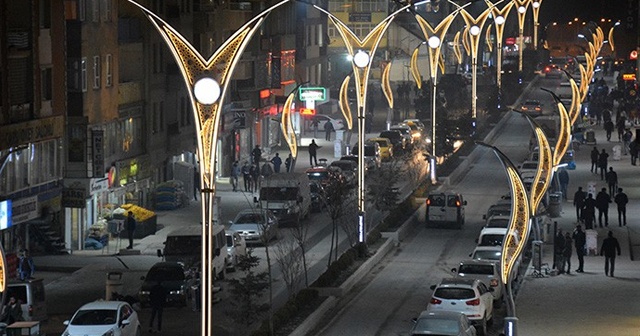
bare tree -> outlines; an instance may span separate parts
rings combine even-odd
[[[301,221],[299,217],[295,226],[290,231],[294,240],[297,244],[300,249],[300,256],[302,260],[302,266],[304,275],[305,287],[309,287],[308,274],[308,270],[306,258],[306,242],[309,229],[308,221]]]
[[[332,179],[325,189],[327,210],[332,222],[332,238],[328,262],[329,267],[333,260],[337,260],[338,245],[339,239],[338,225],[341,218],[345,214],[345,210],[351,205],[351,206],[355,205],[354,189],[347,185],[346,181],[342,179]],[[356,243],[349,239],[352,248]]]
[[[281,269],[281,273],[290,297],[295,293],[301,280],[302,273],[303,269],[302,258],[303,253],[295,239],[283,239],[274,245],[275,249],[274,251],[276,260]]]
[[[255,273],[254,270],[260,263],[259,258],[253,255],[253,249],[247,249],[247,256],[241,256],[236,266],[239,272],[243,274],[240,278],[226,280],[230,285],[230,293],[236,299],[228,301],[231,308],[225,313],[229,316],[240,326],[248,326],[260,320],[266,311],[270,310],[269,304],[260,304],[260,299],[267,288],[270,287],[269,276],[267,272]]]
[[[399,200],[399,193],[397,187],[396,187],[401,178],[401,173],[403,170],[403,163],[400,159],[394,158],[386,165],[381,166],[375,173],[370,175],[367,184],[367,193],[368,199],[376,210],[383,211],[387,211],[396,207]]]
[[[406,176],[406,180],[412,185],[419,185],[428,173],[428,166],[426,162],[421,154],[422,150],[416,146],[412,149],[412,153],[407,157],[405,166],[403,170],[403,175]]]

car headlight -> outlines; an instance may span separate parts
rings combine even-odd
[[[184,290],[180,289],[182,290],[174,290],[169,292],[170,295],[182,295],[184,294]]]
[[[139,295],[150,295],[150,292],[148,291],[139,291]]]

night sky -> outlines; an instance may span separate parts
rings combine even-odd
[[[552,21],[563,22],[567,22],[577,17],[584,21],[599,21],[600,18],[610,18],[615,21],[617,20],[624,21],[628,18],[628,10],[631,5],[635,10],[634,19],[637,23],[638,17],[638,0],[543,0],[540,10],[540,21],[542,25]]]

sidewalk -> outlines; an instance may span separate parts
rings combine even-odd
[[[635,304],[640,297],[637,287],[638,269],[639,264],[633,260],[640,252],[640,178],[640,167],[630,165],[630,156],[622,156],[620,161],[613,161],[613,147],[622,144],[615,141],[608,142],[601,126],[594,125],[598,151],[605,149],[610,155],[608,164],[617,172],[619,185],[628,196],[630,201],[627,207],[627,226],[618,226],[617,209],[614,202],[609,206],[609,226],[600,228],[596,221],[594,228],[598,236],[597,248],[599,252],[603,240],[610,229],[621,245],[622,255],[616,259],[615,278],[604,276],[604,257],[592,255],[585,256],[584,273],[575,273],[578,264],[575,249],[571,259],[571,274],[547,275],[542,278],[527,276],[516,299],[517,313],[519,320],[519,334],[523,336],[548,334],[561,335],[638,335],[637,322],[631,320],[640,314],[640,307]],[[569,172],[568,201],[564,202],[561,217],[552,219],[563,232],[572,232],[576,224],[576,217],[572,197],[580,185],[586,191],[589,184],[594,184],[596,192],[608,186],[605,181],[600,181],[600,176],[590,172],[590,152],[593,146],[583,145],[580,149],[575,151],[576,169]],[[542,262],[552,266],[553,262],[552,236],[544,245]]]

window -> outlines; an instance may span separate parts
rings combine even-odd
[[[86,57],[81,58],[80,71],[81,89],[82,93],[87,91],[88,82],[87,84],[87,61]]]
[[[112,60],[112,56],[111,54],[107,54],[105,60],[105,86],[110,88],[113,84],[113,77]]]
[[[52,70],[51,66],[46,68],[42,68],[41,71],[41,96],[43,101],[50,101],[52,98]]]
[[[93,75],[94,73],[93,80],[93,88],[95,89],[99,89],[101,85],[101,69],[100,56],[94,56],[93,59]]]
[[[92,0],[92,22],[99,22],[100,16],[100,5],[99,1],[101,0]]]
[[[50,1],[42,0],[40,0],[39,8],[40,14],[39,12],[40,28],[43,29],[49,29],[51,26],[51,6]]]
[[[156,134],[158,131],[157,123],[158,113],[158,105],[155,101],[154,103],[153,101],[152,106],[151,130],[152,134]]]
[[[103,21],[106,22],[111,22],[112,20],[112,7],[113,5],[112,1],[114,0],[102,0],[102,5]]]
[[[78,0],[78,20],[81,21],[85,21],[86,17],[86,0]]]

